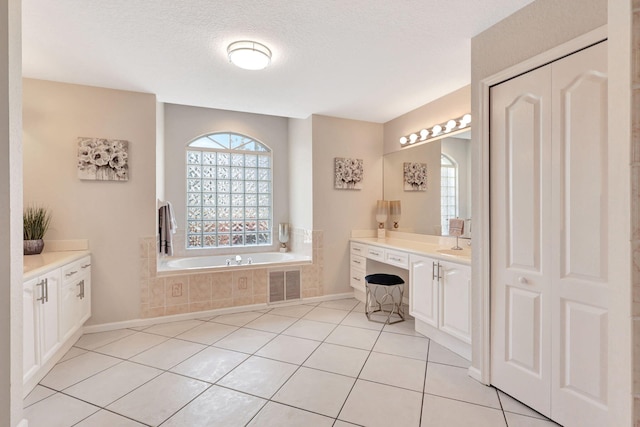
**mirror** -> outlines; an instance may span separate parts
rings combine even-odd
[[[435,235],[447,235],[447,221],[442,222],[443,201],[445,210],[449,215],[465,219],[465,237],[470,237],[471,215],[471,157],[470,130],[462,133],[406,148],[385,155],[383,163],[383,196],[385,200],[401,200],[401,211],[398,231]],[[405,163],[417,163],[426,164],[426,190],[419,189],[417,185],[406,184],[404,178]],[[442,175],[448,177],[443,184]],[[393,230],[393,223],[388,229]],[[413,169],[420,169],[417,165]]]

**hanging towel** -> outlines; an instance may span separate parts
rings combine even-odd
[[[174,217],[171,204],[168,202],[159,208],[159,228],[158,226],[160,241],[160,254],[171,256],[173,255],[173,235],[177,229],[177,224]]]
[[[459,218],[453,218],[449,219],[449,235],[452,236],[456,236],[458,237],[462,235],[464,231],[464,220]]]

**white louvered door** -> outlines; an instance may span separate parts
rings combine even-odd
[[[607,408],[607,339],[608,335],[607,266],[607,199],[607,48],[604,42],[491,88],[491,202],[492,381],[494,385],[565,426],[606,426]]]

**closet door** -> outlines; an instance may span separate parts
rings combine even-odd
[[[607,424],[608,259],[607,128],[607,43],[601,43],[491,88],[491,197],[492,384],[565,426],[601,426]]]
[[[553,241],[551,252],[553,274],[552,301],[552,418],[565,426],[607,426],[608,287],[608,230],[608,204],[607,73],[607,44],[604,42],[553,63],[552,93],[553,97],[553,169],[552,205],[553,213]]]
[[[491,136],[490,155],[491,177],[491,308],[492,384],[550,417],[551,400],[550,396],[551,378],[550,295],[552,269],[548,250],[551,245],[551,212],[549,205],[551,194],[551,68],[547,66],[491,88]]]

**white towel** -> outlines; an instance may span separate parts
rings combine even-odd
[[[457,236],[457,237],[461,236],[464,232],[464,220],[459,218],[453,218],[449,219],[449,235],[452,236]]]
[[[160,246],[159,248],[160,254],[171,256],[173,255],[173,244],[172,240],[177,228],[177,224],[174,217],[172,208],[170,203],[168,201],[166,205],[159,207],[159,222],[158,227],[160,242]]]

